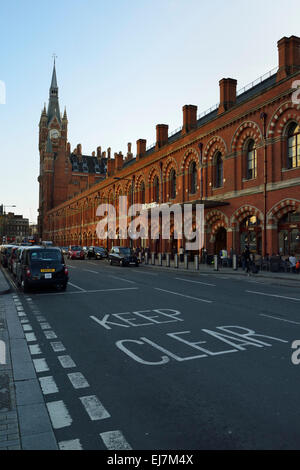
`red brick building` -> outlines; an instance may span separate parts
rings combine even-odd
[[[60,117],[55,69],[53,74],[48,111],[43,110],[40,123],[40,153],[41,159],[39,224],[41,237],[52,240],[58,245],[78,244],[85,245],[116,245],[121,241],[97,240],[96,227],[99,220],[96,216],[96,209],[100,202],[112,202],[117,208],[119,195],[128,195],[129,201],[139,202],[143,204],[168,202],[196,204],[202,202],[205,206],[205,246],[211,254],[223,248],[235,249],[238,254],[248,243],[254,252],[261,254],[277,252],[286,255],[293,252],[300,254],[300,94],[294,81],[300,80],[300,37],[282,38],[278,43],[279,63],[276,69],[238,92],[236,80],[227,78],[220,81],[220,103],[208,112],[197,117],[197,106],[189,105],[183,106],[183,126],[170,136],[167,124],[156,125],[156,144],[147,150],[145,140],[139,138],[135,158],[129,143],[126,158],[120,153],[111,157],[109,148],[106,155],[98,148],[97,155],[83,156],[79,145],[73,153],[67,141],[67,116]],[[152,250],[167,252],[181,245],[181,241],[143,240],[136,243],[150,246]]]

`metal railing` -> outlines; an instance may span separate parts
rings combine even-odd
[[[241,89],[237,91],[237,96],[239,96],[245,92],[249,90],[257,85],[261,83],[265,80],[269,78],[276,73],[277,73],[278,69],[278,66],[277,66],[255,80],[251,82],[245,86]]]

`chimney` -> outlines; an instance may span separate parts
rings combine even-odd
[[[111,150],[110,146],[107,150],[107,158],[110,159],[111,157]]]
[[[184,135],[185,134],[187,133],[191,130],[196,128],[197,122],[197,106],[193,105],[186,105],[182,107],[183,111],[183,127],[182,131]]]
[[[279,69],[277,75],[277,82],[296,72],[300,70],[300,38],[295,36],[291,36],[290,38],[284,37],[278,41]]]
[[[225,112],[233,106],[235,105],[236,101],[236,94],[237,80],[230,78],[224,78],[219,82],[220,90],[220,103],[219,107],[218,114],[221,114]]]
[[[92,157],[95,157],[96,154],[94,150],[92,153]]]
[[[156,149],[158,149],[164,146],[168,141],[168,125],[162,124],[158,124],[156,127]]]
[[[102,155],[101,152],[101,146],[98,146],[97,149],[97,158],[100,159]]]
[[[140,139],[136,142],[137,146],[137,152],[136,159],[138,160],[144,156],[146,152],[146,142],[148,142],[144,139]]]
[[[127,153],[126,160],[127,161],[131,160],[133,157],[132,148],[132,144],[130,143],[127,144],[128,149]]]
[[[77,146],[77,155],[80,156],[82,155],[82,146],[83,145],[79,144]]]
[[[123,156],[121,152],[117,153],[119,154],[115,153],[115,168],[117,171],[122,169],[123,165]]]
[[[114,159],[111,159],[107,160],[107,176],[111,176],[114,172],[115,166],[115,161]]]

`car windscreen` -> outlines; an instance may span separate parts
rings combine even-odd
[[[71,249],[73,251],[81,251],[81,247],[79,246],[72,246]]]
[[[51,261],[62,262],[62,256],[60,251],[56,250],[48,250],[47,249],[43,250],[31,251],[29,255],[32,262],[42,262],[44,261],[49,262]]]
[[[120,248],[120,254],[127,256],[130,256],[132,254],[130,248]]]

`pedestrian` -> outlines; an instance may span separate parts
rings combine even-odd
[[[182,245],[181,244],[179,251],[180,258],[180,262],[183,262],[184,260],[184,249]]]
[[[249,277],[250,275],[250,265],[251,261],[250,256],[250,250],[248,246],[247,246],[245,250],[245,261],[246,273],[247,273]]]
[[[289,261],[290,267],[292,272],[296,272],[297,259],[296,258],[294,254],[291,254],[288,261]]]

